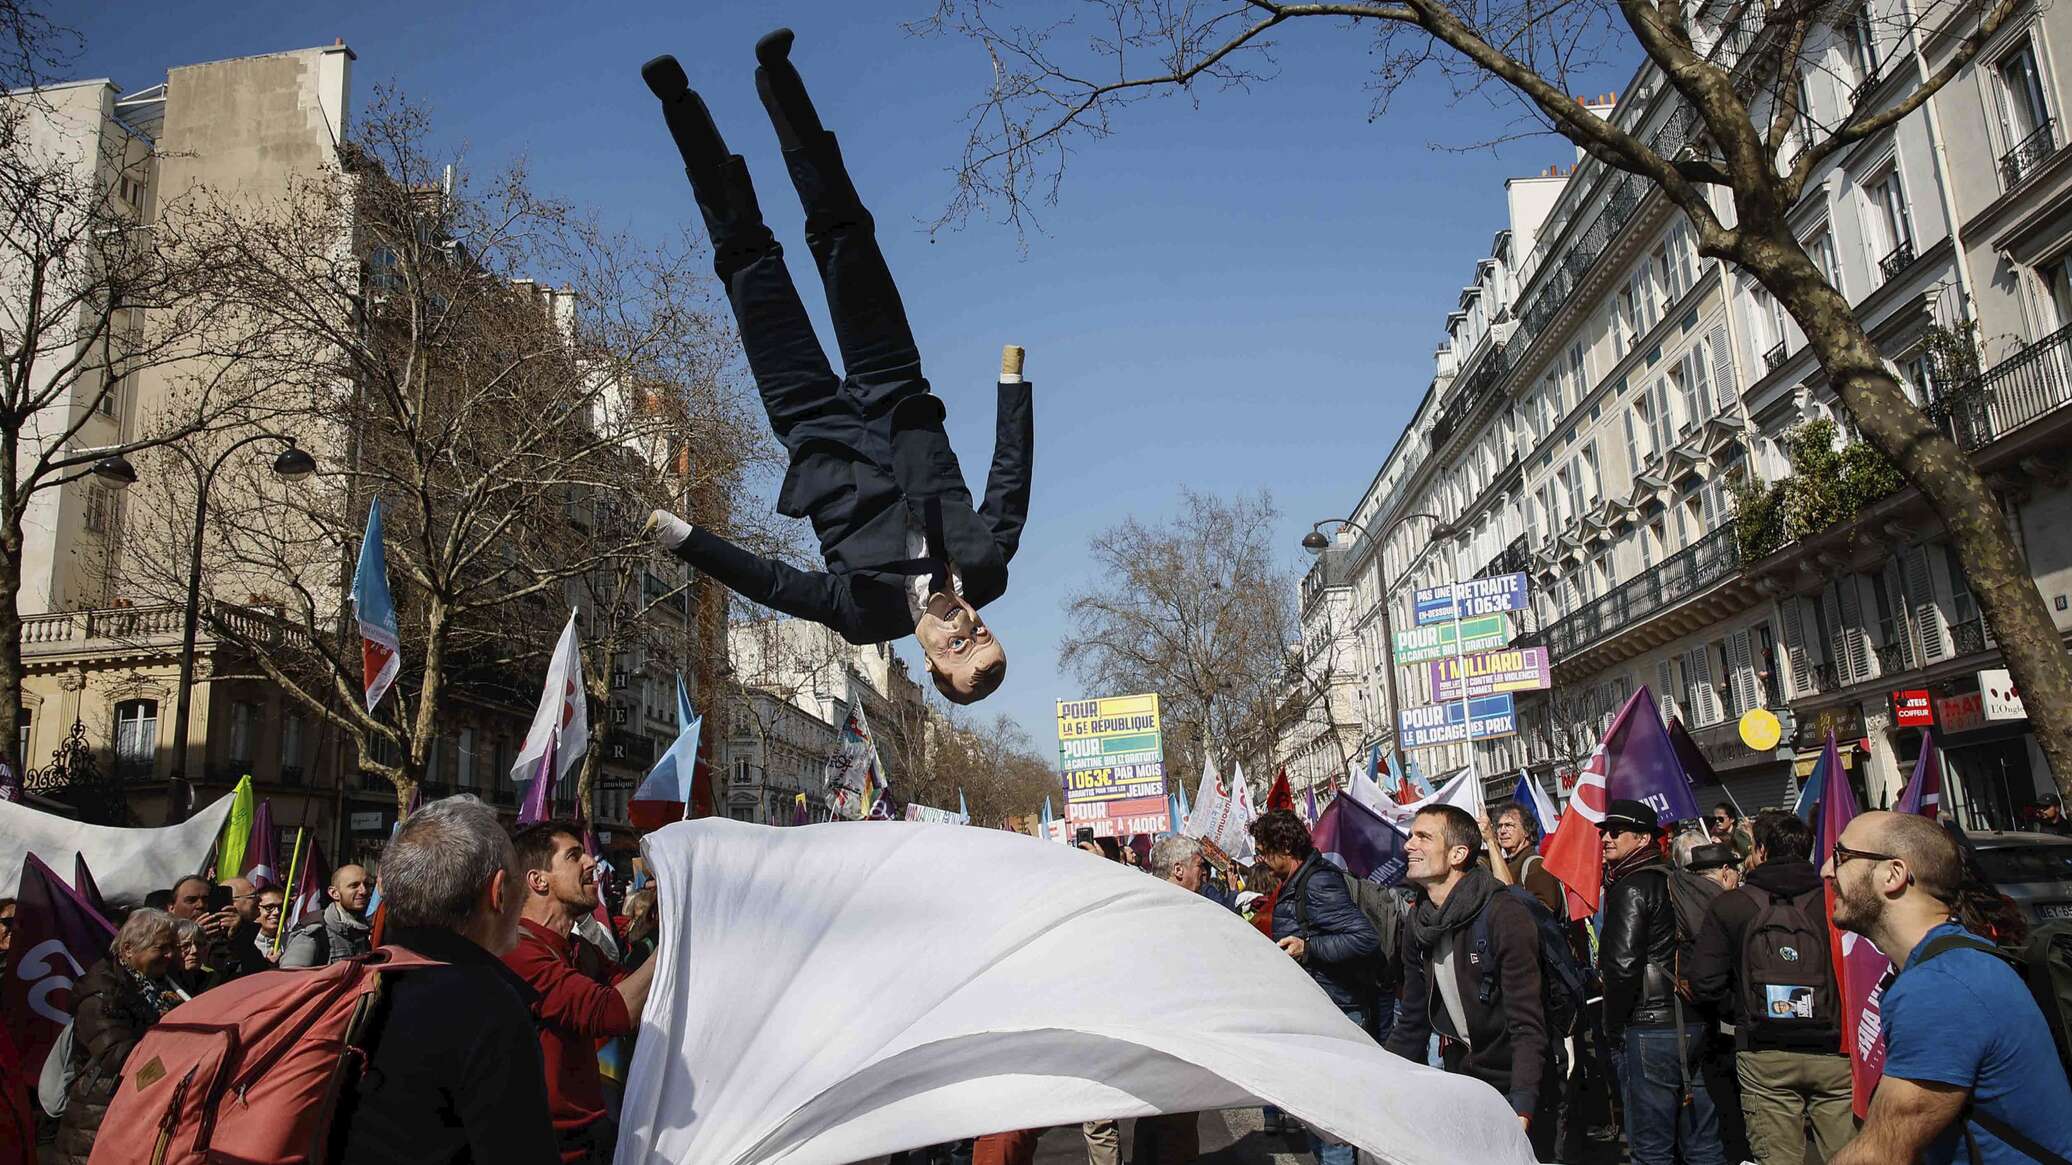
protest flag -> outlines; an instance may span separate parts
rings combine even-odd
[[[964,792],[960,787],[958,791],[959,801],[959,815],[962,824],[970,825],[971,821],[971,816]]]
[[[1295,807],[1292,792],[1284,766],[1282,766],[1271,785],[1266,801],[1267,811],[1282,810],[1293,811]]]
[[[678,735],[649,771],[628,803],[628,818],[635,827],[645,831],[658,829],[670,822],[688,817],[703,721],[692,708],[684,678],[680,672],[676,678],[676,692]]]
[[[1514,801],[1522,808],[1533,816],[1536,831],[1543,839],[1551,835],[1559,819],[1552,802],[1530,774],[1529,770],[1521,768],[1513,794]]]
[[[1596,827],[1612,799],[1642,800],[1656,808],[1660,825],[1699,817],[1696,802],[1647,686],[1643,685],[1627,700],[1587,760],[1544,856],[1545,868],[1570,890],[1570,917],[1579,919],[1595,912],[1602,893],[1602,850]]]
[[[1050,799],[1047,795],[1042,808],[1040,819],[1041,838],[1046,841],[1052,840],[1054,816]]]
[[[232,806],[218,839],[216,869],[219,881],[242,873],[246,850],[249,842],[255,810],[252,778],[248,773],[238,781],[231,794]]]
[[[1920,750],[1913,772],[1896,807],[1896,811],[1924,816],[1935,819],[1939,814],[1942,779],[1942,765],[1931,732],[1924,730],[1921,737]]]
[[[100,917],[113,921],[115,915],[108,907],[95,879],[90,870],[84,853],[75,854],[73,888],[79,895]]]
[[[528,787],[517,817],[517,825],[524,826],[547,820],[553,816],[553,793],[557,781],[558,733],[549,733],[545,750],[541,756],[534,776]]]
[[[1312,783],[1305,787],[1305,805],[1306,811],[1304,815],[1306,823],[1313,828],[1321,821],[1315,793],[1315,785]]]
[[[33,1080],[40,1071],[47,1052],[71,1017],[71,989],[79,977],[106,956],[116,928],[32,853],[26,855],[18,889],[9,961],[0,981],[0,1012],[19,1057],[22,1079]]]
[[[284,879],[278,863],[276,832],[269,798],[261,801],[254,815],[246,850],[243,873],[252,883],[255,890],[281,885]]]
[[[371,505],[350,595],[354,601],[363,650],[363,692],[368,710],[373,712],[400,672],[400,626],[387,579],[381,503],[377,496]]]
[[[802,792],[795,795],[795,799],[793,819],[791,823],[794,826],[801,826],[807,824],[809,820],[809,812],[806,794]]]
[[[1312,836],[1312,843],[1320,855],[1353,876],[1385,885],[1399,884],[1407,865],[1403,834],[1368,807],[1350,796],[1332,799],[1324,809]]]
[[[1841,997],[1843,1042],[1851,1060],[1854,1113],[1863,1118],[1882,1074],[1886,1050],[1880,1011],[1885,976],[1892,967],[1888,959],[1868,938],[1833,926],[1834,883],[1829,879],[1826,889],[1830,949]],[[1834,734],[1830,730],[1815,770],[1821,790],[1816,832],[1816,857],[1828,854],[1859,809],[1853,788],[1842,770]]]

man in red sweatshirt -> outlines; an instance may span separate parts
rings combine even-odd
[[[597,863],[584,849],[580,827],[568,822],[539,822],[520,831],[513,840],[526,891],[517,944],[504,961],[539,994],[533,1011],[539,1027],[552,1119],[565,1165],[610,1165],[618,1131],[606,1108],[597,1052],[599,1040],[635,1032],[658,959],[650,959],[630,975],[602,972],[608,964],[597,950],[571,931],[577,920],[597,908]]]

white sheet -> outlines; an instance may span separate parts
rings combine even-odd
[[[670,825],[644,841],[662,899],[659,963],[624,1101],[617,1165],[840,1164],[971,1135],[1108,1118],[1274,1104],[1393,1163],[1524,1163],[1533,1157],[1509,1105],[1488,1085],[1392,1057],[1344,1018],[1295,963],[1232,913],[1199,896],[1076,849],[1002,831],[917,823],[837,823],[782,829],[709,819]]]
[[[87,824],[0,800],[0,896],[16,896],[25,853],[32,852],[68,883],[73,876],[75,854],[83,853],[97,885],[110,906],[139,906],[152,890],[170,888],[176,878],[196,873],[217,839],[234,801],[227,795],[199,810],[181,825],[158,828],[121,828]]]

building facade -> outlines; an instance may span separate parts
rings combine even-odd
[[[1752,279],[1696,253],[1690,229],[1657,190],[1589,158],[1571,170],[1511,183],[1510,222],[1448,320],[1434,379],[1335,543],[1351,565],[1350,602],[1366,684],[1357,699],[1364,747],[1396,748],[1396,708],[1432,702],[1423,665],[1387,672],[1384,631],[1410,626],[1415,587],[1524,570],[1532,608],[1517,615],[1513,643],[1548,650],[1553,689],[1516,695],[1516,733],[1471,745],[1491,796],[1502,795],[1521,767],[1564,790],[1617,709],[1642,686],[1688,729],[1713,771],[1700,796],[1730,796],[1746,810],[1788,803],[1831,730],[1863,804],[1892,804],[1931,732],[1951,774],[1944,802],[1969,826],[2009,825],[2052,784],[1959,563],[1924,502],[1860,442],[1796,327]],[[1981,55],[1923,109],[1827,161],[1791,217],[1796,234],[1851,303],[1895,373],[1987,476],[2062,632],[2072,629],[2067,449],[2072,449],[2072,331],[2072,152],[2065,152],[2055,46],[2072,46],[2069,18],[2044,6],[2010,21]],[[1804,89],[1814,123],[1833,126],[1851,108],[1895,101],[1964,31],[1911,29],[1876,0],[1866,15],[1843,21]],[[1590,106],[1671,154],[1691,139],[1694,122],[1649,67],[1619,97]],[[1778,714],[1786,730],[1778,748],[1757,752],[1741,740],[1739,718],[1760,707]],[[1412,752],[1428,774],[1457,768],[1469,755],[1458,743]],[[1785,500],[1818,519],[1784,521]],[[1326,554],[1311,576],[1338,571]]]

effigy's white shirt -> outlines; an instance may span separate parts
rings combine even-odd
[[[1534,1160],[1515,1115],[1493,1087],[1387,1054],[1334,1007],[1301,967],[1233,913],[1203,897],[1075,848],[970,826],[865,821],[779,828],[709,818],[669,825],[643,843],[660,894],[661,948],[625,1096],[616,1165],[838,1165],[989,1132],[1273,1103],[1325,1131],[1398,1165],[1523,1165]]]

